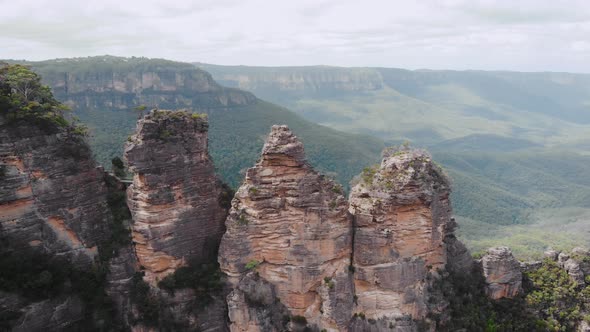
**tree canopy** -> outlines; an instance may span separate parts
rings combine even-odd
[[[86,136],[87,128],[77,123],[75,118],[71,123],[65,119],[65,112],[69,110],[67,106],[55,99],[49,87],[41,83],[41,77],[26,66],[17,64],[4,64],[0,63],[0,114],[10,121],[21,120],[33,120],[44,125],[51,124],[57,127],[63,128],[72,133]]]

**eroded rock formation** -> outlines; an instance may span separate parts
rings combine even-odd
[[[268,322],[278,312],[286,311],[287,317],[291,316],[291,328],[296,329],[298,324],[306,323],[320,329],[343,330],[350,318],[353,299],[351,276],[349,269],[351,262],[352,238],[351,220],[347,210],[348,206],[341,187],[329,179],[319,174],[306,162],[302,142],[285,126],[273,126],[262,151],[262,156],[255,166],[247,170],[245,181],[236,193],[226,224],[227,230],[223,238],[219,253],[219,260],[222,269],[228,276],[234,290],[228,297],[229,314],[231,331],[280,331],[280,327],[271,327]],[[271,312],[265,312],[265,306],[272,306]],[[257,275],[251,277],[251,271],[255,271]]]
[[[447,242],[452,242],[454,255],[465,256],[464,247],[456,244],[452,232],[456,224],[451,221],[450,190],[448,181],[440,168],[433,163],[429,155],[422,151],[401,149],[385,151],[381,164],[366,169],[360,176],[359,182],[352,189],[350,196],[350,211],[354,216],[354,250],[353,257],[355,290],[357,301],[354,311],[385,326],[396,327],[401,331],[412,327],[398,325],[408,317],[412,320],[423,320],[430,312],[441,312],[445,301],[429,300],[432,280],[438,277],[437,270],[444,269],[447,262]],[[354,330],[366,330],[371,327],[363,325]]]
[[[486,292],[489,297],[493,299],[508,298],[513,298],[522,292],[522,274],[519,262],[514,257],[508,247],[496,247],[488,249],[487,254],[482,257],[481,261],[483,274],[486,282]]]
[[[207,132],[208,122],[204,117],[186,112],[153,111],[138,122],[137,132],[130,139],[125,148],[125,157],[133,176],[133,184],[128,187],[128,204],[133,217],[132,234],[136,253],[141,265],[145,270],[145,280],[154,285],[164,277],[184,265],[215,260],[220,239],[223,234],[226,209],[222,207],[219,199],[222,192],[222,186],[215,174],[213,165],[208,152]]]

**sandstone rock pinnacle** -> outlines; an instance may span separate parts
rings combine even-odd
[[[219,261],[222,269],[229,277],[234,290],[227,298],[232,331],[248,331],[255,326],[260,330],[270,331],[283,329],[287,326],[271,326],[267,323],[279,312],[284,312],[288,315],[301,318],[290,324],[307,324],[323,329],[339,330],[345,327],[350,317],[353,301],[351,277],[349,272],[352,244],[351,219],[347,212],[348,206],[341,187],[313,170],[305,161],[303,145],[287,126],[273,126],[262,151],[262,156],[258,163],[247,171],[245,180],[236,193],[226,224],[227,230],[222,240],[219,252]],[[277,303],[269,306],[268,294],[276,294]]]
[[[424,319],[429,313],[439,310],[445,304],[436,300],[429,301],[432,280],[438,277],[437,269],[445,269],[450,238],[454,244],[453,230],[455,223],[451,220],[450,189],[447,178],[426,152],[401,148],[384,152],[381,164],[366,168],[350,193],[350,211],[354,216],[354,243],[353,264],[355,268],[354,281],[358,305],[353,309],[368,318],[377,320],[379,324],[398,328],[396,324],[405,317],[415,320]],[[453,252],[462,255],[468,252],[462,246],[453,245]],[[358,322],[354,322],[357,331],[366,330],[369,326],[359,326]],[[408,328],[399,326],[399,332]]]
[[[218,199],[222,189],[220,182],[215,175],[213,163],[209,157],[207,135],[208,122],[205,117],[185,112],[153,111],[138,122],[136,134],[130,138],[125,147],[125,157],[133,176],[133,183],[128,189],[128,204],[133,217],[132,234],[139,262],[145,269],[145,280],[153,284],[183,265],[214,260],[217,247],[224,230],[223,222],[227,212],[220,204]]]

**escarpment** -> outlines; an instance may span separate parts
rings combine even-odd
[[[208,152],[207,130],[208,123],[205,117],[185,112],[153,111],[139,121],[136,133],[130,138],[125,147],[125,158],[133,175],[133,182],[128,189],[128,204],[133,217],[132,234],[138,259],[145,272],[145,280],[154,284],[180,267],[192,263],[198,264],[215,260],[220,240],[223,234],[226,209],[221,206],[222,186],[214,171],[214,167]]]
[[[191,65],[172,61],[141,58],[121,58],[110,56],[71,59],[66,66],[51,61],[31,63],[34,69],[42,74],[45,82],[51,86],[57,98],[72,104],[77,108],[98,109],[103,108],[125,110],[141,105],[147,105],[164,108],[192,107],[202,109],[252,104],[256,99],[252,94],[234,89],[222,87],[213,80],[210,74]]]
[[[381,74],[377,69],[364,68],[313,67],[313,71],[305,67],[290,67],[286,68],[258,67],[256,71],[249,70],[245,67],[228,67],[197,63],[195,65],[204,69],[211,73],[217,81],[224,85],[237,87],[254,93],[260,97],[270,100],[276,99],[278,95],[303,96],[307,94],[320,95],[374,91],[383,89],[385,85]]]
[[[319,329],[344,330],[350,317],[353,300],[351,277],[349,267],[351,262],[352,236],[351,220],[347,210],[348,206],[341,187],[312,169],[305,159],[303,145],[287,126],[273,126],[262,151],[262,156],[254,167],[247,170],[245,180],[236,193],[226,224],[227,230],[222,240],[219,252],[219,260],[222,271],[226,273],[234,289],[228,298],[231,331],[278,331],[286,329],[290,319],[291,329],[308,324]],[[276,326],[269,325],[278,312],[287,317],[282,326],[275,320]]]
[[[442,172],[424,151],[402,149],[385,151],[381,164],[366,168],[360,176],[359,182],[352,188],[350,196],[350,211],[354,216],[354,250],[353,257],[355,292],[357,300],[355,311],[366,317],[394,327],[407,316],[412,320],[423,320],[431,313],[441,313],[444,309],[445,303],[434,298],[430,291],[434,279],[439,278],[439,271],[443,270],[448,261],[447,240],[452,239],[454,223],[451,219],[450,190],[448,181]],[[461,251],[459,255],[465,255],[467,251]]]

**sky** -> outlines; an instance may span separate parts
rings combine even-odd
[[[281,66],[296,65],[375,66],[414,69],[471,69],[494,70],[590,72],[590,1],[528,0],[495,1],[473,0],[403,1],[387,0],[116,0],[81,1],[77,0],[0,0],[0,58],[33,60],[100,55],[142,56],[183,61],[233,65]]]

